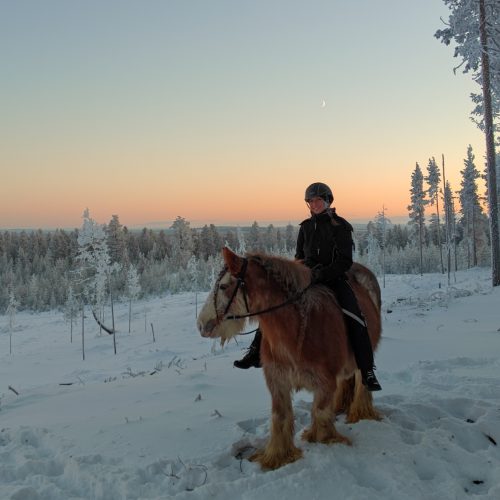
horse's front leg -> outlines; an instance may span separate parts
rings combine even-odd
[[[276,469],[288,463],[291,463],[302,457],[302,451],[294,445],[294,418],[291,395],[291,385],[287,373],[279,369],[272,363],[264,366],[264,372],[267,384],[272,396],[272,411],[271,434],[265,448],[256,452],[250,459],[250,460],[259,462],[264,469]]]
[[[311,442],[319,442],[327,444],[340,443],[350,445],[351,443],[349,439],[341,434],[337,431],[334,424],[335,416],[334,390],[330,391],[319,388],[314,391],[314,397],[311,415],[312,420],[310,428],[305,430],[302,434],[302,439]]]

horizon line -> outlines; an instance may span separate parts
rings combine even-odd
[[[262,227],[267,227],[272,224],[275,227],[286,227],[290,225],[298,226],[302,220],[265,220],[257,221],[259,220],[223,221],[192,220],[185,219],[189,224],[192,229],[199,229],[205,226],[213,225],[217,227],[251,227],[255,222]],[[79,226],[44,226],[40,227],[30,226],[1,227],[0,231],[50,231],[63,230],[70,231],[81,228]],[[172,225],[173,221],[163,221],[150,221],[146,223],[129,224],[122,224],[122,226],[132,230],[143,229],[169,229]],[[358,225],[372,223],[374,218],[357,217],[348,219],[349,223]],[[410,218],[407,216],[397,216],[386,218],[394,224],[399,224],[407,222]]]

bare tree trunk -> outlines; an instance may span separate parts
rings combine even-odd
[[[436,195],[436,201],[437,223],[437,230],[438,244],[440,253],[441,273],[444,274],[443,250],[442,248],[441,239],[440,217],[439,210],[439,196],[437,192]]]
[[[444,154],[442,154],[442,160],[443,182],[443,192],[445,223],[445,239],[446,243],[447,265],[447,283],[449,287],[451,283],[450,280],[451,253],[451,248],[450,213],[449,200],[447,196],[446,184],[445,165]]]
[[[115,356],[117,354],[116,341],[115,321],[114,320],[114,313],[113,296],[111,292],[110,293],[111,310],[112,320],[113,340],[114,352]]]
[[[472,249],[473,267],[477,267],[477,248],[476,233],[475,208],[473,204],[472,209]]]
[[[454,216],[453,223],[453,237],[454,257],[454,279],[456,284],[456,273],[458,269],[457,260],[457,247],[456,226],[456,221]],[[454,203],[453,205],[453,214],[455,214]]]
[[[132,300],[130,297],[129,302],[129,322],[128,329],[129,335],[131,332],[131,312],[132,304]]]
[[[82,342],[82,357],[84,361],[85,359],[85,352],[84,333],[84,303],[82,303],[82,310],[81,308],[82,316],[82,328],[81,332]]]
[[[491,242],[492,282],[493,286],[500,286],[500,241],[498,217],[497,178],[496,179],[495,150],[491,96],[490,77],[490,68],[488,48],[488,41],[486,27],[486,21],[485,0],[479,0],[480,20],[480,38],[482,51],[481,58],[482,81],[484,110],[484,119],[486,142],[488,181],[488,199]]]
[[[420,218],[419,225],[419,236],[420,256],[420,275],[423,276],[423,224],[421,219]]]

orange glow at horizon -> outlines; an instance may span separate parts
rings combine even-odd
[[[302,158],[296,163],[275,167],[258,165],[253,168],[249,159],[237,169],[226,166],[208,167],[210,175],[188,173],[157,168],[143,171],[138,179],[126,175],[116,178],[104,171],[87,182],[84,175],[71,189],[60,189],[58,182],[48,182],[48,172],[38,180],[39,189],[28,190],[15,189],[5,192],[0,200],[0,228],[72,228],[80,226],[83,211],[87,206],[93,219],[106,224],[114,214],[118,215],[122,224],[131,227],[162,223],[167,228],[178,215],[191,222],[192,227],[212,223],[216,225],[230,224],[249,225],[255,220],[262,225],[279,222],[296,224],[310,215],[302,197],[309,182],[324,181],[332,187],[335,198],[334,205],[338,213],[349,220],[371,220],[385,207],[387,217],[406,217],[409,200],[410,179],[414,163],[403,168],[373,163],[369,169],[355,167],[354,162],[364,163],[357,157],[339,161],[343,166],[331,166],[334,162],[317,163],[313,169],[302,168]],[[463,168],[464,153],[447,159],[447,177],[454,191],[459,189],[460,177],[459,170]],[[425,176],[427,163],[425,159],[419,162]],[[15,212],[8,207],[16,206]],[[428,207],[427,214],[434,210]]]

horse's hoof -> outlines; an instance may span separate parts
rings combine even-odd
[[[263,470],[274,470],[279,468],[290,463],[292,463],[301,458],[302,458],[302,450],[295,447],[291,449],[284,455],[269,455],[264,451],[258,451],[248,459],[253,462],[258,462]]]
[[[315,433],[310,428],[304,430],[301,435],[301,439],[305,441],[313,443],[313,442],[317,442],[317,438]]]
[[[378,421],[382,420],[381,414],[373,408],[369,410],[362,412],[349,412],[346,417],[346,423],[356,423],[362,420],[371,420]]]
[[[310,429],[306,429],[302,434],[302,439],[309,442],[313,443],[332,444],[338,443],[348,445],[352,445],[351,440],[335,431],[324,435],[318,436],[318,433],[314,432]]]
[[[326,444],[336,444],[336,443],[345,445],[350,446],[352,445],[352,441],[348,438],[338,433],[335,433],[337,434],[323,441],[322,442]]]
[[[264,454],[263,450],[260,450],[251,455],[248,459],[251,462],[260,462]]]

